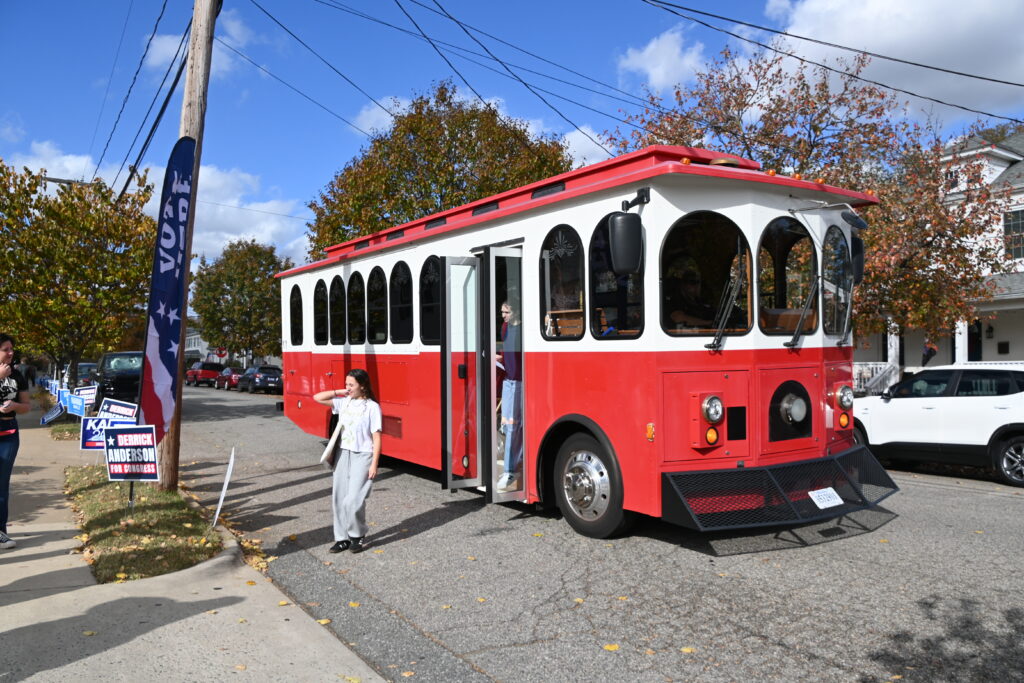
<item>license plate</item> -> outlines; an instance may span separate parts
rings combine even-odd
[[[819,509],[824,509],[844,504],[843,500],[839,495],[832,487],[828,487],[821,489],[808,491],[809,496]]]

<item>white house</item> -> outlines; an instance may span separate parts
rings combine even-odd
[[[977,159],[983,163],[983,177],[993,186],[1010,191],[1010,205],[998,229],[1008,256],[1016,260],[1016,272],[988,276],[996,291],[991,299],[976,303],[980,319],[960,323],[952,336],[931,340],[938,345],[938,351],[930,361],[932,365],[978,361],[1024,361],[1024,132],[1019,132],[995,143],[975,135],[957,148],[955,157]],[[909,330],[902,335],[879,335],[858,339],[854,357],[858,389],[872,393],[881,391],[899,376],[900,371],[915,371],[921,367],[925,336],[923,331]],[[959,176],[951,170],[948,180],[951,200],[955,201]],[[946,160],[954,158],[952,147]]]

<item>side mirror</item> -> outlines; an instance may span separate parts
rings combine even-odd
[[[642,265],[643,249],[643,228],[641,219],[638,214],[615,212],[608,217],[609,243],[612,269],[616,275],[621,276],[639,273]]]
[[[880,399],[881,397],[883,401],[887,401],[891,400],[892,396],[889,390],[884,390],[880,395]]]
[[[863,241],[857,229],[852,232],[851,251],[854,284],[858,285],[862,282],[864,274],[864,264],[865,258]]]

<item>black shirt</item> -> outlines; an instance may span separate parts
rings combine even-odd
[[[19,392],[28,391],[28,382],[18,370],[12,367],[10,376],[0,379],[0,404],[9,400],[17,401]],[[10,413],[0,413],[0,432],[16,428],[17,424],[16,414],[12,412]]]

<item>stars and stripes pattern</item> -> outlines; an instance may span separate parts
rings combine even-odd
[[[162,190],[147,320],[144,366],[140,394],[139,425],[154,425],[158,444],[170,428],[178,394],[178,368],[182,321],[186,304],[184,274],[188,214],[190,210],[193,167],[195,155],[195,140],[184,136],[176,143],[167,166]]]

